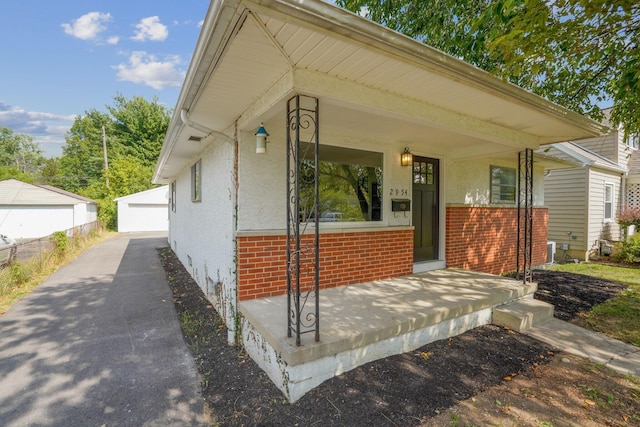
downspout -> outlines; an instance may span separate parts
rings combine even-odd
[[[221,132],[213,130],[201,124],[192,121],[187,115],[187,109],[181,109],[180,114],[181,121],[188,127],[195,129],[206,134],[205,138],[212,135],[221,139],[231,144],[235,144],[235,139]]]

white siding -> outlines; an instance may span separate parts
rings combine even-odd
[[[146,231],[168,231],[168,187],[164,186],[121,197],[116,199],[118,208],[118,231],[123,232]]]
[[[587,239],[587,218],[588,170],[584,168],[574,168],[570,169],[559,169],[553,170],[544,178],[545,192],[545,204],[549,210],[549,225],[548,240],[557,242],[557,254],[562,257],[564,253],[560,250],[561,244],[568,244],[573,256],[583,257],[587,249],[586,245]]]
[[[588,250],[598,248],[598,240],[612,240],[616,241],[620,240],[620,230],[619,226],[615,220],[615,215],[619,209],[620,191],[621,179],[620,175],[591,169],[590,176],[589,211],[590,213]],[[613,218],[610,220],[605,220],[604,216],[605,188],[605,184],[613,184],[614,191],[613,198]]]
[[[118,202],[118,232],[125,232],[150,231],[166,231],[168,228],[168,208],[167,204],[134,204]]]
[[[37,238],[47,236],[57,231],[63,231],[85,223],[83,222],[74,223],[74,206],[70,205],[59,205],[57,206],[4,206],[0,207],[0,231],[14,238]]]
[[[618,144],[618,132],[614,132],[603,136],[574,141],[581,146],[598,154],[614,162],[618,162],[618,155],[619,151]]]

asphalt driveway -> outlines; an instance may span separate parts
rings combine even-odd
[[[59,270],[0,317],[0,426],[154,426],[207,425],[197,372],[193,359],[183,339],[164,272],[155,248],[167,245],[166,233],[134,233],[118,235],[90,248],[70,264]]]

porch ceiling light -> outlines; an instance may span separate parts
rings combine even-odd
[[[256,154],[262,154],[266,153],[267,138],[269,134],[264,127],[263,122],[255,133],[256,139]]]
[[[401,155],[401,165],[404,166],[409,166],[412,164],[413,160],[413,154],[409,151],[408,147],[405,147],[404,151]]]

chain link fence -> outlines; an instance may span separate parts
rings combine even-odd
[[[24,241],[16,243],[16,253],[14,261],[23,263],[33,258],[38,257],[41,263],[43,256],[52,252],[55,248],[55,243],[51,237],[52,235]],[[69,239],[80,238],[85,237],[94,231],[98,232],[101,228],[98,221],[84,224],[70,229],[64,230]]]

